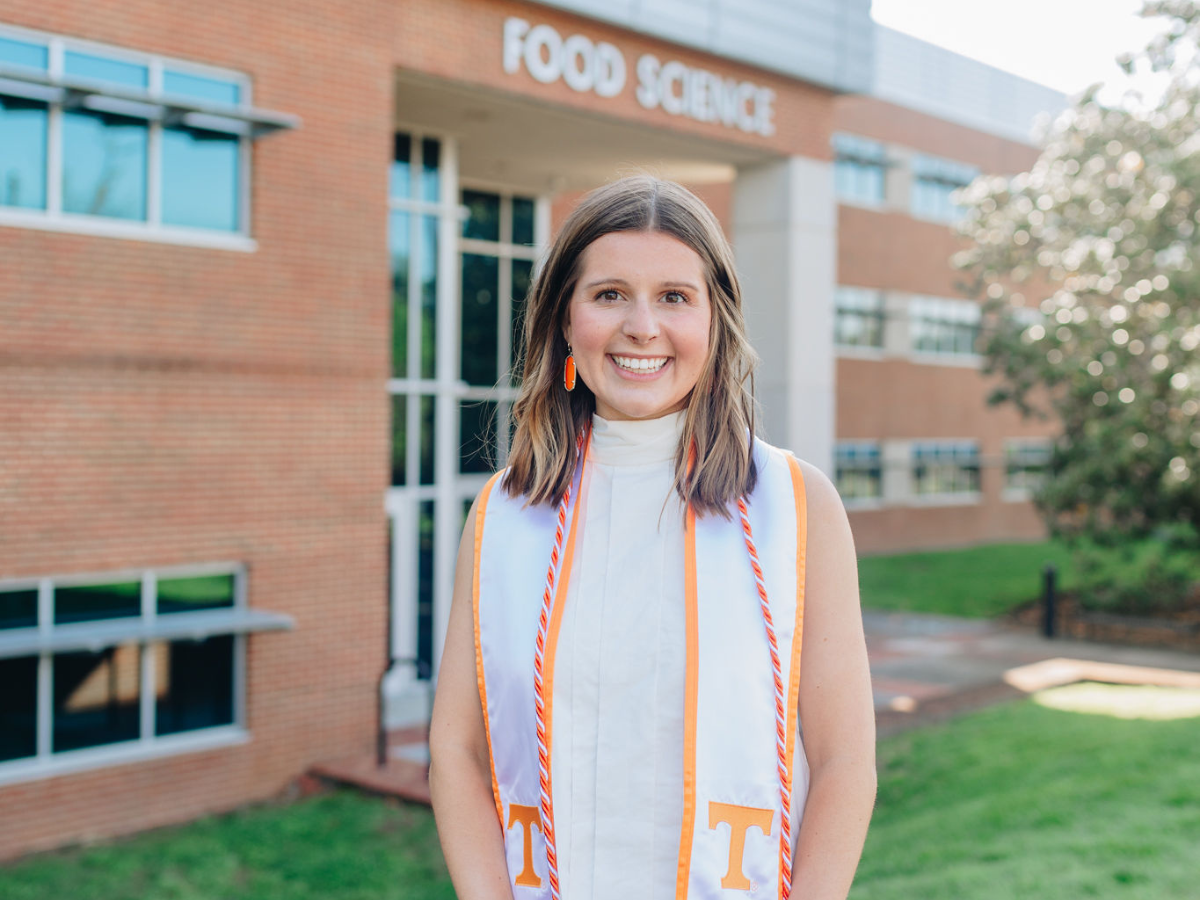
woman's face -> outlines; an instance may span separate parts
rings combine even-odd
[[[604,419],[651,419],[684,408],[702,372],[707,357],[712,311],[703,261],[693,249],[670,235],[653,231],[626,231],[604,234],[583,251],[580,276],[568,304],[565,336],[573,351],[579,377],[596,396],[596,413]]]

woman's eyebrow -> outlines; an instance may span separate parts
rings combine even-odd
[[[587,290],[604,285],[613,285],[628,288],[629,283],[619,278],[608,278],[595,280],[585,285],[583,289]],[[699,292],[699,287],[689,282],[679,281],[666,281],[659,284],[659,288],[681,288],[690,290],[694,292]]]

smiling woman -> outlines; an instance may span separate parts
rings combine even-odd
[[[701,257],[684,243],[662,232],[612,232],[597,239],[584,252],[580,282],[570,298],[564,332],[580,376],[596,397],[596,414],[605,419],[646,419],[681,410],[699,377],[707,357],[711,312]]]
[[[489,480],[467,519],[430,731],[430,788],[447,862],[459,896],[547,898],[708,898],[733,888],[787,900],[795,879],[806,898],[845,900],[860,855],[875,795],[874,718],[852,540],[837,490],[819,470],[758,439],[749,377],[756,357],[747,343],[732,252],[710,210],[679,184],[634,176],[592,191],[565,222],[527,298],[522,384],[510,467]]]

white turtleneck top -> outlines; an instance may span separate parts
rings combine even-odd
[[[685,640],[683,503],[672,489],[675,456],[685,413],[677,412],[654,420],[610,421],[594,416],[588,463],[585,472],[576,555],[564,607],[554,675],[552,776],[561,895],[572,900],[664,898],[674,896],[682,816]]]

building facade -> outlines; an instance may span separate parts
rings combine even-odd
[[[978,308],[955,293],[950,189],[980,172],[1017,173],[1037,156],[1027,137],[1031,111],[1062,103],[1056,94],[872,26],[867,0],[679,2],[533,3],[514,0],[370,0],[358,3],[58,3],[6,0],[0,11],[0,606],[0,858],[172,822],[277,794],[314,761],[372,750],[378,727],[422,720],[444,630],[464,510],[507,450],[524,298],[540,253],[581,192],[634,170],[684,181],[711,204],[736,247],[751,337],[764,361],[757,381],[766,435],[836,477],[863,552],[1038,536],[1028,497],[1046,435],[986,407],[972,338]]]

